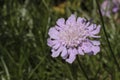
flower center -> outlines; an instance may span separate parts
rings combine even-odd
[[[83,27],[75,26],[65,26],[63,30],[60,31],[60,36],[59,36],[61,40],[61,41],[65,46],[70,47],[77,47],[80,43],[82,39],[83,41],[83,39],[85,36],[86,31],[85,30]]]

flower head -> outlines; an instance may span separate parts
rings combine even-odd
[[[84,55],[85,53],[90,54],[96,55],[100,50],[100,46],[99,48],[100,42],[95,40],[89,40],[92,38],[99,38],[101,37],[96,35],[100,32],[100,25],[97,26],[96,24],[92,24],[85,19],[80,17],[79,16],[76,20],[76,17],[73,13],[65,22],[65,19],[63,18],[58,19],[56,23],[58,24],[51,28],[50,29],[48,33],[50,37],[48,39],[48,46],[49,46],[53,49],[51,50],[52,52],[52,57],[58,57],[59,55],[68,62],[71,63],[75,60],[76,56],[76,55],[80,54],[78,55]]]
[[[115,13],[119,11],[120,1],[120,0],[106,0],[102,3],[101,7],[101,11],[103,16],[111,17],[110,16],[110,15],[112,12]]]

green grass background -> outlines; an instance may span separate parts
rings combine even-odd
[[[86,80],[86,76],[85,78],[83,71],[77,61],[76,59],[73,64],[69,64],[62,60],[61,57],[56,58],[52,58],[50,49],[47,45],[48,32],[49,28],[55,25],[58,18],[62,17],[66,19],[72,14],[76,14],[77,16],[84,17],[88,20],[93,20],[92,22],[94,23],[103,25],[97,6],[96,1],[94,0],[0,0],[0,80]],[[116,65],[116,60],[119,65],[120,65],[120,16],[120,12],[119,12],[115,14],[111,14],[111,18],[105,17],[103,17],[106,30],[108,38],[107,38],[110,42],[111,47],[115,56],[115,59],[113,55],[112,55],[106,40],[106,36],[104,35],[103,26],[101,28],[101,33],[100,31],[101,38],[99,39],[101,42],[101,50],[97,55],[93,56],[86,55],[84,56],[79,56],[79,60],[81,61],[81,64],[89,78],[89,80],[120,80],[120,69],[118,65]],[[103,0],[98,0],[98,2],[100,5]]]

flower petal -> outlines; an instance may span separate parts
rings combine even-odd
[[[64,46],[59,46],[61,47],[57,49],[59,50],[54,51],[56,50],[52,49],[52,57],[58,57],[60,53],[61,51],[62,53],[63,47]]]
[[[91,32],[94,28],[94,24],[91,24],[91,25],[86,28]]]
[[[112,9],[112,10],[115,14],[119,9],[119,7],[117,6]]]
[[[81,47],[82,50],[86,53],[88,53],[92,51],[91,46],[93,45],[88,41],[86,42],[84,42]]]
[[[56,21],[58,22],[56,22],[59,27],[63,27],[65,25],[65,21],[64,18],[61,18]]]
[[[70,51],[69,53],[69,57],[70,58],[66,59],[66,62],[70,63],[71,64],[72,64],[76,57],[76,55],[71,52],[73,51]]]
[[[76,58],[76,56],[72,54],[69,56],[69,59],[66,59],[66,62],[71,63],[69,64],[73,63],[73,62]]]
[[[58,43],[60,43],[56,40],[51,40],[51,38],[48,38],[47,41],[47,45],[51,47]]]
[[[66,25],[70,25],[73,26],[75,24],[76,20],[76,16],[73,14],[67,19],[66,24]]]
[[[56,30],[60,31],[62,28],[56,25],[56,27],[55,25]]]
[[[55,44],[52,48],[54,49],[58,49],[59,48],[61,44],[59,43]]]
[[[100,31],[101,26],[99,24],[98,27],[90,33],[94,34],[98,34]]]
[[[100,47],[98,46],[92,46],[92,50],[95,56],[98,52],[100,52]]]
[[[78,54],[83,55],[84,55],[84,53],[81,48],[80,46],[78,49]]]
[[[61,52],[61,56],[63,59],[67,58],[66,55],[67,55],[67,51],[66,47],[64,47],[62,53]]]
[[[87,22],[84,26],[84,28],[88,28],[86,27],[90,26],[90,22]]]
[[[101,36],[89,35],[91,37],[96,38],[100,38]]]
[[[79,25],[86,21],[84,18],[78,17],[77,20],[77,24],[79,24]]]
[[[65,62],[71,63],[69,64],[73,63],[73,62],[76,58],[76,54],[75,54],[71,52],[75,52],[71,49],[68,50],[69,58],[65,60],[67,61]]]
[[[48,33],[51,38],[55,39],[59,39],[58,34],[60,33],[53,27],[51,28],[50,29]]]
[[[72,51],[73,54],[78,54],[78,52],[76,48],[75,47]]]
[[[94,41],[96,40],[90,42],[94,43],[92,44],[95,45],[100,45],[100,41]]]

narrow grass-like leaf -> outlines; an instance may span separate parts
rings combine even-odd
[[[98,1],[99,0],[96,0],[96,3],[98,8],[101,21],[102,25],[102,28],[104,32],[108,46],[110,51],[111,55],[113,58],[119,70],[120,70],[120,67],[118,62],[113,51],[109,40],[108,37],[104,23],[103,17],[101,12],[100,7]]]

